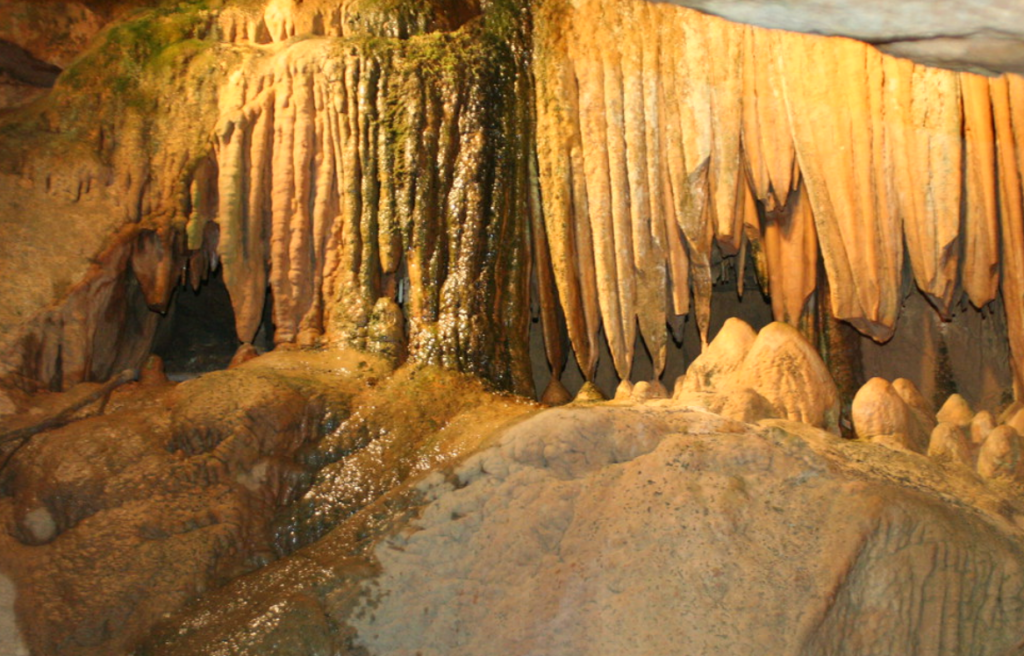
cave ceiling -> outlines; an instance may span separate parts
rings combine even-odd
[[[849,37],[877,45],[884,52],[913,59],[927,64],[979,71],[1024,73],[1024,7],[1013,0],[915,0],[900,2],[869,0],[854,2],[842,0],[666,0],[742,23],[814,34]]]

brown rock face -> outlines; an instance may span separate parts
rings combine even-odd
[[[501,433],[498,445],[469,458],[449,479],[435,474],[418,484],[418,494],[429,501],[415,517],[366,552],[362,573],[338,559],[331,535],[306,553],[321,566],[305,571],[298,566],[273,568],[251,585],[233,585],[213,595],[166,630],[145,652],[169,655],[205,652],[226,634],[246,645],[247,654],[305,635],[377,654],[428,653],[471,654],[526,653],[614,653],[933,654],[1003,653],[1018,641],[1021,610],[1014,600],[1024,586],[1024,559],[1019,548],[1018,497],[1002,497],[965,470],[944,468],[916,455],[896,453],[870,443],[848,442],[821,431],[781,420],[754,431],[700,412],[620,406],[546,410]],[[281,614],[300,599],[330,626],[317,629],[291,611]],[[324,565],[347,572],[348,582],[324,583],[321,572]],[[270,592],[287,579],[300,596]],[[367,596],[352,604],[355,589]]]
[[[275,512],[308,486],[309,471],[294,460],[298,449],[317,437],[326,413],[342,411],[365,380],[385,367],[356,353],[310,356],[300,353],[274,354],[248,366],[206,376],[178,386],[127,386],[107,403],[109,412],[37,435],[11,458],[0,479],[0,520],[7,528],[0,537],[0,570],[15,582],[20,629],[33,654],[127,654],[161,616],[226,580],[264,564],[274,553],[269,527]],[[336,372],[343,365],[350,373],[344,376]]]
[[[939,462],[951,462],[969,467],[973,466],[972,446],[958,425],[947,423],[941,423],[936,426],[931,435],[927,455]]]
[[[1009,481],[1020,480],[1024,474],[1022,466],[1022,450],[1024,444],[1019,433],[1009,425],[1002,425],[990,432],[978,453],[977,465],[978,473],[983,477],[989,479],[1001,479]]]

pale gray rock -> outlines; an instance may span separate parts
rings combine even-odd
[[[738,22],[799,32],[849,37],[875,44],[884,51],[927,64],[980,71],[1024,72],[1024,5],[1014,0],[911,0],[900,2],[885,0],[862,0],[857,2],[825,0],[669,0],[674,3],[714,14]]]

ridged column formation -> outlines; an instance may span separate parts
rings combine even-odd
[[[963,294],[979,309],[995,299],[1001,283],[1018,385],[1024,380],[1024,232],[1022,225],[1021,172],[1024,168],[1024,80],[1014,76],[992,78],[925,67],[884,55],[858,41],[777,32],[734,24],[685,9],[641,1],[549,0],[536,9],[534,27],[539,169],[555,282],[574,350],[585,376],[593,377],[597,335],[604,330],[619,376],[628,378],[637,329],[654,359],[656,376],[662,372],[666,329],[692,308],[704,342],[710,315],[713,249],[723,256],[753,254],[771,299],[774,318],[797,325],[818,285],[818,254],[829,282],[831,313],[881,343],[891,338],[902,305],[905,259],[917,286],[945,318]]]

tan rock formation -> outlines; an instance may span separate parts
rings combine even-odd
[[[1020,501],[989,488],[973,474],[868,444],[843,441],[825,433],[783,421],[754,433],[704,413],[623,406],[550,410],[525,420],[502,435],[499,446],[474,456],[456,470],[457,483],[437,473],[417,486],[425,507],[353,562],[335,557],[351,537],[373,525],[369,516],[361,516],[305,553],[318,566],[305,570],[293,562],[271,567],[250,587],[233,583],[173,622],[146,650],[171,656],[205,652],[225,636],[255,653],[272,644],[297,644],[303,638],[330,646],[341,639],[380,655],[416,651],[461,654],[529,652],[576,653],[611,649],[619,653],[902,653],[1001,653],[1017,644],[1020,609],[1012,602],[1024,582],[1024,569],[1016,543],[1021,529],[1003,513],[1017,515]],[[324,582],[324,566],[344,572],[344,580]],[[310,614],[327,618],[325,627],[301,618]],[[939,560],[927,556],[937,548],[952,557]],[[353,603],[357,589],[367,596]]]
[[[787,418],[838,433],[839,409],[839,396],[833,380],[817,352],[795,328],[785,323],[773,322],[760,331],[745,358],[738,377],[740,386],[748,387],[762,396]]]
[[[927,444],[917,444],[911,439],[910,410],[887,380],[875,377],[871,379],[860,388],[853,400],[851,410],[851,416],[857,437],[864,440],[872,440],[882,438],[903,445],[910,450],[922,452],[927,448]]]
[[[745,322],[737,318],[728,318],[709,346],[688,367],[685,377],[676,389],[681,392],[724,391],[729,388],[735,375],[739,370],[757,338],[757,333]]]
[[[966,401],[960,394],[952,394],[945,402],[936,415],[937,421],[941,423],[951,423],[956,425],[968,431],[975,414]]]
[[[974,461],[971,444],[959,426],[949,423],[939,423],[931,433],[927,452],[928,456],[940,462],[947,462],[959,464],[972,468]]]
[[[1014,429],[1006,424],[995,428],[987,437],[978,454],[977,465],[978,472],[983,478],[1017,481],[1022,477],[1022,440],[1020,434]]]
[[[972,418],[968,434],[970,439],[970,443],[975,448],[980,447],[985,441],[988,435],[997,425],[995,420],[990,412],[986,411],[980,411]],[[1015,430],[1018,427],[1014,426]]]

